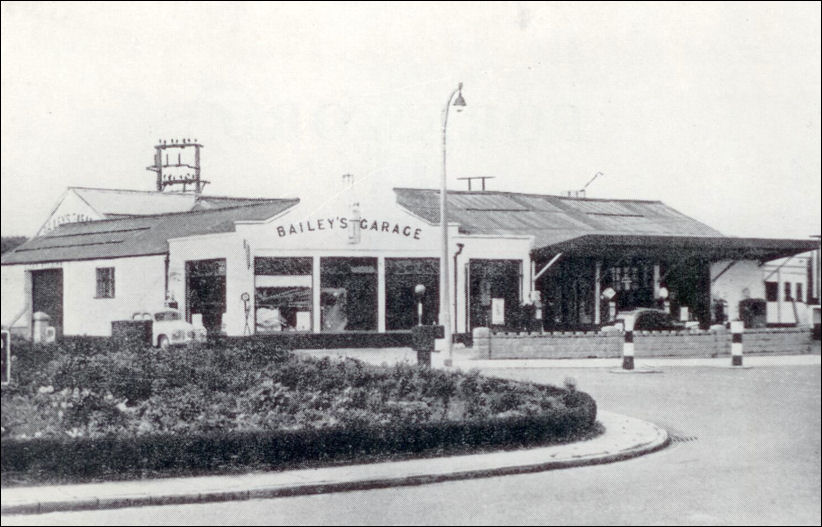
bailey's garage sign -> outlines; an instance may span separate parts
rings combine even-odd
[[[320,231],[345,230],[358,227],[361,232],[378,232],[417,240],[421,240],[422,229],[398,222],[367,218],[355,219],[337,216],[324,218],[310,219],[293,223],[277,225],[276,232],[280,238],[297,235]]]

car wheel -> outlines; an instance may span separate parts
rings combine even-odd
[[[161,349],[166,350],[169,348],[170,344],[169,339],[164,335],[160,335],[158,339],[158,347]]]

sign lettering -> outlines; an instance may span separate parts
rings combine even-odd
[[[320,231],[341,230],[347,230],[352,223],[358,221],[360,230],[365,233],[370,231],[389,234],[420,241],[423,229],[395,222],[362,218],[358,220],[339,216],[334,218],[323,218],[313,219],[287,224],[278,225],[275,229],[279,238]]]

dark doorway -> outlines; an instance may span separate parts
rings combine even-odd
[[[707,329],[710,325],[711,320],[710,305],[710,291],[711,287],[710,272],[710,264],[705,260],[693,258],[670,262],[664,267],[663,280],[669,290],[671,311],[675,318],[679,318],[684,315],[682,307],[687,307],[691,318],[700,322],[700,328]]]
[[[201,314],[203,323],[209,335],[215,335],[221,333],[222,317],[226,309],[226,259],[221,259],[186,261],[186,319],[191,323],[193,314]]]
[[[55,328],[56,337],[60,339],[63,335],[63,273],[62,269],[50,269],[48,270],[32,271],[32,314],[38,312],[44,312],[50,316],[50,325]]]
[[[469,284],[470,326],[469,330],[475,327],[504,327],[516,322],[520,307],[520,293],[522,276],[522,266],[520,260],[497,260],[471,259],[469,263]]]

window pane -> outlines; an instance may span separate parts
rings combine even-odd
[[[776,302],[778,298],[778,284],[775,282],[765,282],[765,291],[766,301],[771,302]]]
[[[321,312],[322,330],[331,332],[349,330],[372,331],[377,329],[377,258],[321,258]]]
[[[114,298],[114,267],[109,268],[96,268],[96,296],[99,298]]]
[[[437,324],[439,309],[439,260],[435,258],[420,258],[406,259],[386,258],[386,330],[409,329],[418,323],[418,300],[422,301],[422,323],[426,325]],[[417,284],[425,286],[425,292],[420,300],[416,295],[414,291]]]
[[[310,287],[257,287],[256,292],[255,303],[256,311],[255,315],[256,333],[269,333],[283,331],[310,331],[312,318],[311,313],[312,296]]]
[[[255,267],[255,275],[312,275],[312,258],[308,257],[294,257],[290,258],[286,257],[279,258],[269,257],[258,257],[254,259]]]

